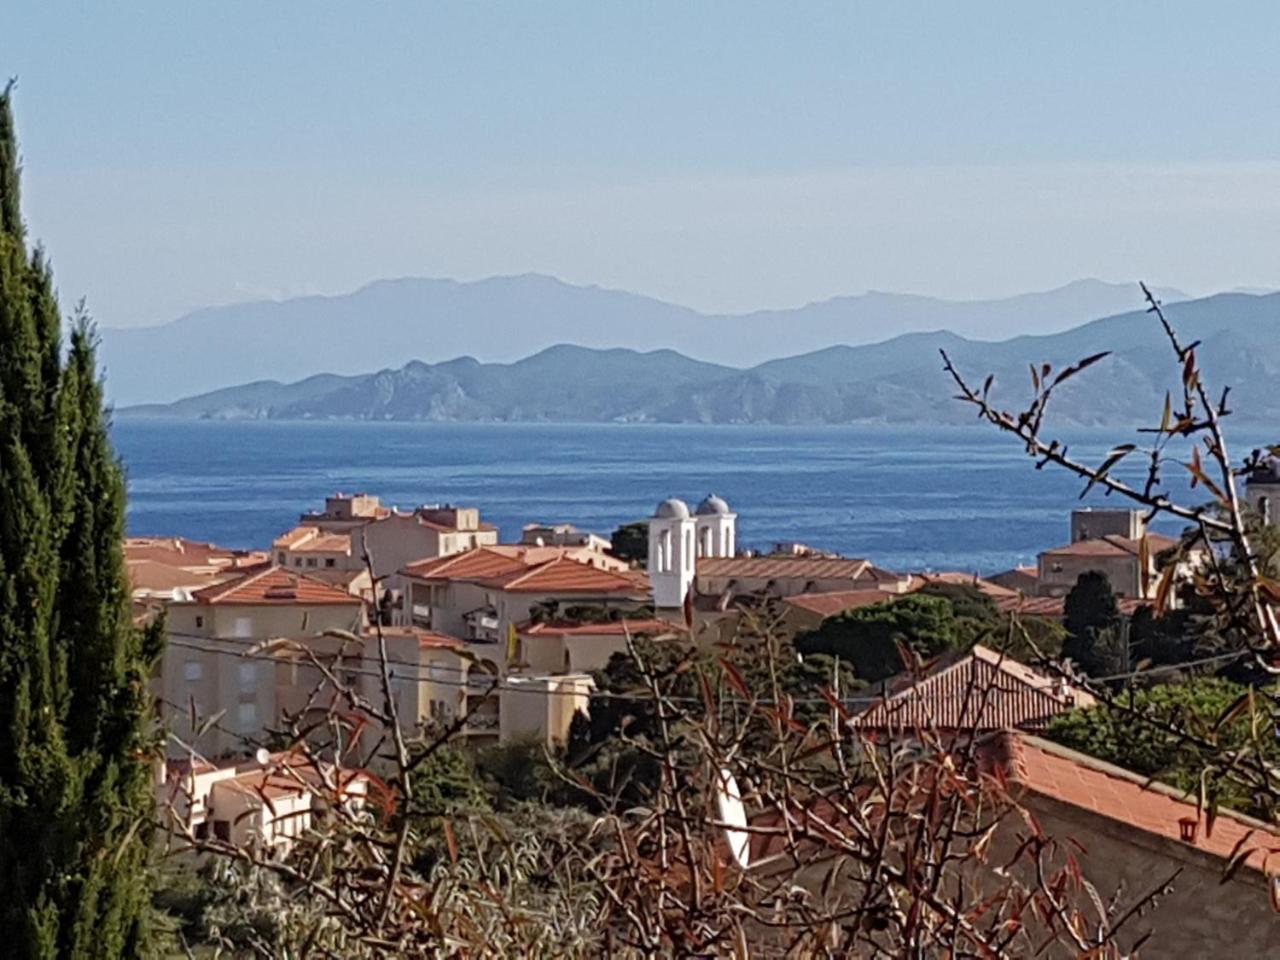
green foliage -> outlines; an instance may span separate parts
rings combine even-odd
[[[1193,794],[1198,793],[1202,770],[1221,758],[1221,752],[1254,743],[1253,723],[1259,720],[1261,735],[1256,742],[1262,747],[1264,757],[1274,764],[1280,760],[1280,751],[1268,711],[1268,696],[1258,695],[1256,714],[1245,709],[1219,727],[1219,720],[1234,706],[1239,706],[1248,688],[1220,678],[1202,677],[1179,683],[1125,691],[1117,696],[1115,706],[1105,704],[1055,717],[1046,734],[1059,743],[1137,773],[1158,778]],[[1258,812],[1253,797],[1221,777],[1211,779],[1213,797],[1223,805]],[[1217,744],[1209,750],[1179,735],[1178,730]]]
[[[795,719],[806,726],[829,714],[831,708],[820,695],[824,687],[846,697],[865,686],[854,675],[849,663],[819,653],[800,656],[795,648],[749,622],[742,624],[732,643],[711,648],[697,646],[687,638],[637,639],[635,651],[657,678],[664,693],[679,703],[682,714],[672,725],[681,763],[697,764],[698,753],[683,737],[691,726],[706,720],[704,678],[718,710],[746,712],[747,700],[738,688],[739,682],[755,700],[773,701],[775,679],[779,693],[793,698]],[[606,668],[593,674],[597,688],[587,716],[580,715],[573,721],[564,759],[568,767],[605,795],[617,795],[634,804],[644,804],[659,776],[658,762],[647,750],[658,745],[659,732],[656,709],[636,660],[624,653],[614,654]],[[762,714],[752,713],[743,748],[748,751],[768,741],[770,735]],[[585,801],[585,794],[568,786],[555,795],[560,802]]]
[[[948,650],[962,648],[962,624],[958,622],[951,601],[944,597],[914,593],[869,606],[854,609],[827,619],[819,628],[796,638],[796,649],[804,655],[823,654],[851,663],[855,676],[868,683],[875,683],[900,673],[904,668],[898,645],[906,647],[925,657],[931,657]]]
[[[1089,675],[1101,675],[1123,669],[1122,656],[1116,651],[1120,643],[1119,631],[1121,622],[1117,601],[1108,579],[1101,572],[1091,571],[1081,575],[1064,601],[1064,620],[1068,638],[1061,651]]]
[[[8,88],[0,98],[0,892],[0,920],[11,956],[135,956],[145,949],[149,900],[146,880],[149,830],[154,804],[147,753],[148,679],[160,644],[159,633],[134,630],[122,553],[124,525],[124,478],[109,444],[91,327],[80,314],[65,351],[51,272],[41,250],[28,254],[18,206],[17,147]]]
[[[954,583],[936,581],[925,584],[916,595],[940,597],[948,600],[956,617],[983,622],[991,622],[999,619],[1000,613],[994,601],[976,586],[970,583]]]
[[[467,753],[450,742],[433,749],[431,754],[415,768],[413,776],[414,804],[417,812],[428,817],[448,815],[461,811],[487,810],[490,805],[489,796],[478,774],[475,763]]]
[[[546,748],[539,739],[512,740],[481,749],[476,758],[476,769],[494,806],[502,810],[510,810],[523,803],[540,803],[561,801],[569,790],[554,771]]]
[[[611,536],[611,552],[618,558],[643,568],[647,563],[648,539],[648,521],[637,521],[620,525]]]

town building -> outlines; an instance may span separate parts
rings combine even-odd
[[[1259,519],[1265,524],[1274,524],[1280,521],[1280,461],[1280,457],[1270,453],[1264,455],[1259,451],[1255,451],[1254,458],[1258,464],[1249,472],[1245,482],[1245,501]]]
[[[650,602],[650,584],[642,572],[630,570],[624,562],[591,547],[498,545],[407,565],[390,581],[398,599],[393,616],[395,624],[459,638],[467,658],[460,678],[466,692],[460,708],[468,718],[463,732],[473,737],[509,739],[529,736],[562,741],[575,712],[586,709],[592,684],[586,671],[603,664],[623,640],[607,626],[598,634],[557,637],[538,629],[539,624],[585,623],[643,614]],[[591,654],[589,644],[601,643],[600,652]]]
[[[1096,572],[1104,575],[1117,597],[1148,601],[1154,596],[1161,569],[1160,556],[1180,545],[1177,539],[1147,530],[1144,511],[1083,509],[1071,512],[1070,541],[1065,545],[1044,551],[1038,557],[1036,567],[1020,567],[993,575],[987,579],[999,586],[1017,590],[1029,596],[1065,598],[1084,573]],[[1203,559],[1203,550],[1190,549],[1178,561],[1177,580],[1184,580]]]
[[[551,546],[580,547],[600,552],[609,551],[612,545],[610,540],[589,531],[580,530],[572,524],[564,523],[551,524],[541,523],[525,524],[522,530],[520,544],[531,546]]]
[[[180,743],[170,743],[170,752],[183,753],[183,742],[214,758],[246,750],[246,743],[259,742],[278,717],[276,664],[270,655],[253,652],[256,648],[280,637],[319,637],[329,631],[359,632],[365,624],[364,603],[344,589],[295,570],[267,564],[192,593],[189,599],[169,603],[167,610],[168,643],[155,682],[161,712]],[[201,733],[204,721],[221,713],[221,719]],[[200,731],[199,744],[190,744]]]
[[[298,525],[280,536],[273,545],[273,559],[279,565],[307,571],[366,569],[365,555],[368,551],[376,578],[387,576],[409,563],[423,559],[447,556],[498,542],[498,528],[482,521],[477,508],[448,505],[424,505],[407,512],[383,505],[375,495],[338,493],[326,499],[324,511],[301,514]]]
[[[157,796],[161,825],[176,834],[189,833],[198,840],[217,840],[243,848],[258,848],[282,852],[311,829],[314,819],[342,804],[356,811],[367,801],[370,781],[364,770],[342,768],[289,752],[271,753],[264,750],[252,759],[233,763],[214,764],[196,753],[162,763],[158,771]]]
[[[187,598],[192,592],[266,562],[267,554],[263,551],[238,550],[180,537],[126,537],[122,548],[133,599],[141,601],[149,600],[164,601]]]
[[[1272,905],[1280,899],[1280,863],[1271,851],[1280,848],[1280,833],[1275,826],[1226,809],[1208,810],[1184,792],[1025,732],[1002,729],[988,734],[976,744],[975,806],[994,809],[979,798],[1004,803],[1006,796],[1021,809],[998,820],[985,844],[987,868],[966,869],[963,882],[973,897],[1008,889],[1009,875],[1035,889],[1041,860],[1016,856],[1028,844],[1029,831],[1057,842],[1045,852],[1053,868],[1073,863],[1089,884],[1071,884],[1060,893],[1089,916],[1104,908],[1112,918],[1134,914],[1121,929],[1116,946],[1123,956],[1147,955],[1184,960],[1219,955],[1227,944],[1230,956],[1269,957],[1280,940],[1280,917]],[[817,892],[830,876],[830,850],[839,848],[841,831],[852,829],[838,806],[802,800],[803,809],[787,813],[799,819],[823,817],[828,843],[802,842],[794,858],[776,809],[755,817],[746,856],[750,871],[765,883],[785,876],[790,884]],[[1041,924],[1047,915],[1025,912],[1023,922]]]
[[[859,730],[906,734],[922,729],[941,731],[988,731],[1008,728],[1041,729],[1053,718],[1079,708],[1093,707],[1097,700],[1084,689],[1034,669],[1009,656],[979,644],[968,651],[938,658],[923,676],[905,674],[889,682],[885,695],[850,722]]]

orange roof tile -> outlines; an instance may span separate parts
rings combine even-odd
[[[661,619],[650,618],[590,623],[547,622],[528,623],[518,628],[519,635],[527,637],[539,637],[651,635],[675,632],[688,632],[685,626]]]
[[[1228,810],[1219,810],[1210,832],[1194,798],[1186,798],[1176,789],[1037,737],[1005,730],[983,745],[983,758],[1013,782],[1032,792],[1121,823],[1127,829],[1137,830],[1192,847],[1223,861],[1239,848],[1263,847],[1247,856],[1246,865],[1268,875],[1280,875],[1280,855],[1267,856],[1266,848],[1280,848],[1280,832],[1274,827]],[[1196,824],[1191,840],[1183,837],[1183,822]]]
[[[421,648],[448,648],[465,646],[465,640],[446,633],[409,626],[384,626],[381,630],[382,635],[389,638],[417,638]],[[366,637],[376,637],[378,631],[371,628],[364,631]]]
[[[341,588],[280,566],[270,565],[195,592],[192,596],[197,602],[211,604],[221,603],[259,605],[360,605],[362,601]]]
[[[992,599],[1017,595],[1017,591],[982,578],[975,574],[958,571],[940,571],[912,575],[911,589],[915,590],[931,584],[941,584],[973,587]]]
[[[123,544],[125,559],[130,562],[151,561],[177,567],[223,567],[260,559],[266,555],[258,551],[238,550],[219,546],[211,543],[191,540],[181,537],[126,537]]]
[[[773,579],[843,579],[855,581],[899,580],[899,575],[879,569],[865,559],[786,556],[782,557],[706,557],[698,559],[696,566],[697,577]]]
[[[900,595],[876,589],[867,589],[799,594],[785,598],[784,602],[827,618],[849,610],[898,599]]]
[[[647,594],[649,590],[648,580],[643,574],[608,570],[564,556],[531,567],[524,571],[488,579],[485,583],[509,592],[534,593],[572,593]]]
[[[1041,556],[1137,556],[1141,548],[1141,540],[1112,535],[1084,540],[1045,551]],[[1153,559],[1157,553],[1177,545],[1178,540],[1157,533],[1148,533],[1146,538],[1150,555]]]
[[[406,566],[402,572],[415,578],[424,580],[481,579],[524,570],[528,566],[522,553],[495,546],[484,546],[458,554],[419,561]]]
[[[1091,694],[1033,669],[1013,659],[978,644],[966,655],[939,658],[924,677],[903,676],[896,682],[890,695],[850,721],[860,728],[884,728],[902,730],[925,726],[943,729],[998,729],[1010,727],[1042,727],[1049,719],[1076,708],[1092,706],[1097,702]]]
[[[292,549],[296,552],[344,552],[349,554],[351,550],[351,537],[346,534],[327,533],[299,543]]]

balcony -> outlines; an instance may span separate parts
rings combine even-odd
[[[416,603],[411,606],[411,619],[413,626],[425,629],[432,629],[432,607],[427,604],[420,604]]]

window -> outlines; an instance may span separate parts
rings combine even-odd
[[[311,568],[317,566],[317,562],[315,558],[307,558],[307,567]]]
[[[239,728],[242,733],[246,733],[254,731],[257,725],[257,717],[256,704],[251,702],[237,704],[237,720]]]
[[[326,558],[324,563],[325,567],[329,568],[333,568],[336,564],[336,560],[333,558]]]
[[[255,686],[257,678],[256,664],[250,662],[238,664],[238,677],[241,688],[251,688]]]
[[[200,661],[196,660],[187,660],[184,665],[184,679],[188,682],[195,682],[202,679],[202,665]]]
[[[198,629],[203,628],[204,624],[204,617],[201,615],[197,615],[195,618],[195,627]]]
[[[213,821],[213,831],[216,838],[221,841],[226,842],[230,842],[230,822],[225,819],[217,819]]]
[[[302,567],[302,557],[296,557],[294,563],[295,561],[295,567]]]
[[[277,560],[278,564],[282,565],[286,565],[286,554],[282,551],[277,554]]]

